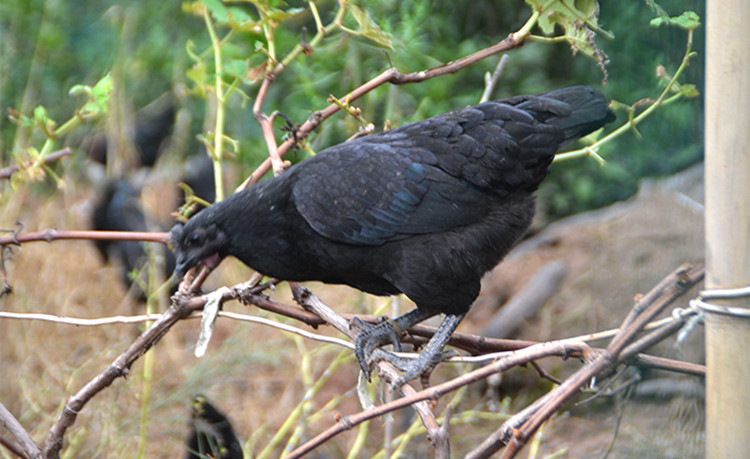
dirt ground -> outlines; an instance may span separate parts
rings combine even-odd
[[[220,319],[206,356],[197,360],[192,353],[198,333],[198,320],[178,324],[153,350],[154,367],[146,428],[140,429],[144,382],[143,359],[137,362],[128,380],[118,380],[86,406],[65,438],[68,457],[135,457],[141,432],[147,432],[145,457],[174,457],[181,449],[187,430],[188,402],[195,393],[204,393],[228,414],[247,449],[260,453],[296,407],[305,414],[292,426],[303,440],[334,424],[336,413],[351,414],[360,410],[356,394],[357,368],[350,353],[259,325]],[[667,181],[645,184],[637,197],[604,209],[558,221],[524,242],[487,278],[482,295],[459,331],[478,332],[503,301],[521,289],[541,266],[556,260],[564,261],[567,273],[557,294],[515,334],[518,338],[544,340],[567,337],[615,327],[625,317],[636,295],[647,291],[681,263],[703,261],[702,169],[695,168]],[[592,394],[585,394],[547,423],[539,437],[536,457],[602,457],[612,443],[610,457],[703,457],[703,382],[654,370],[639,376],[645,380],[630,393],[579,403]],[[131,342],[138,330],[132,325],[88,327],[0,319],[0,369],[6,383],[0,386],[0,400],[27,428],[40,443],[66,399],[107,366]],[[85,242],[31,243],[16,251],[7,266],[13,293],[0,299],[1,311],[34,312],[88,318],[128,315],[142,307],[127,299],[115,268],[102,263],[92,244]],[[454,457],[460,457],[501,424],[504,415],[517,411],[550,387],[531,370],[517,368],[504,374],[499,387],[478,383],[457,398],[447,397],[459,404],[452,439]],[[10,197],[0,220],[1,228],[11,228],[20,216],[28,231],[49,228],[86,228],[94,190],[73,186],[51,199],[27,189]],[[344,287],[309,284],[314,292],[340,312],[372,312],[382,308],[393,315],[390,299],[370,297]],[[678,347],[673,338],[652,351],[656,354],[703,363],[703,338],[700,326]],[[240,282],[249,276],[251,270],[229,259],[212,276],[206,289]],[[351,430],[320,449],[310,457],[346,457],[359,430]],[[372,422],[362,457],[374,457],[382,449],[385,422]],[[409,442],[403,457],[430,457],[430,446],[422,433]],[[542,361],[546,369],[560,378],[577,369],[576,362]],[[299,326],[287,320],[233,303],[226,310],[272,318]],[[411,420],[411,413],[395,414],[392,426],[397,436]],[[446,364],[435,375],[435,383],[459,373],[459,369]],[[629,368],[608,387],[618,387],[637,374]],[[282,284],[272,296],[291,305],[288,289]],[[269,457],[279,456],[290,435],[271,451]],[[342,366],[326,371],[339,355],[345,360]],[[312,393],[314,382],[329,377],[318,392]],[[398,301],[401,312],[410,308],[408,300]],[[673,307],[685,307],[693,291]],[[309,403],[299,405],[308,394]],[[9,457],[0,447],[0,457]]]
[[[632,306],[635,295],[646,292],[667,274],[684,262],[703,262],[703,166],[697,166],[667,180],[643,183],[637,196],[608,208],[575,216],[556,222],[522,244],[493,272],[484,289],[488,304],[480,304],[471,317],[475,323],[484,322],[493,309],[493,298],[504,298],[523,287],[534,272],[553,260],[564,260],[567,272],[559,291],[514,337],[535,340],[567,337],[617,327]],[[661,371],[651,371],[641,377],[654,382],[639,392],[640,384],[626,402],[621,395],[610,400],[572,406],[567,416],[555,420],[545,432],[538,458],[559,451],[566,451],[563,457],[601,457],[615,437],[615,424],[620,423],[610,457],[631,457],[666,458],[703,457],[703,381],[693,377],[677,376]],[[703,331],[699,326],[680,346],[672,338],[651,350],[652,354],[704,363]],[[530,384],[527,378],[518,383],[510,372],[504,383],[511,387]],[[687,301],[697,293],[692,290],[671,307],[687,307]],[[630,370],[612,385],[617,386],[636,373]],[[546,368],[558,372],[559,361]]]

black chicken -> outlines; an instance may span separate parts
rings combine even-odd
[[[139,112],[135,128],[134,136],[132,140],[138,156],[139,166],[153,167],[164,149],[165,142],[171,135],[175,121],[176,108],[173,103],[160,101],[157,105],[158,112],[150,115]],[[81,146],[91,160],[105,165],[108,160],[107,137],[104,132],[100,132],[85,140]]]
[[[202,395],[197,395],[191,403],[190,433],[186,441],[187,452],[184,459],[203,459],[207,458],[226,459],[243,459],[244,455],[240,444],[227,417],[216,408]]]
[[[92,218],[93,228],[99,231],[148,231],[147,221],[140,202],[140,190],[128,180],[119,180],[107,183],[93,210]],[[97,240],[95,244],[105,262],[115,261],[119,266],[122,281],[125,286],[130,288],[132,284],[131,273],[138,271],[148,262],[148,256],[140,242],[132,241],[119,241]],[[145,301],[145,295],[137,285],[136,290],[141,300]],[[174,261],[168,251],[164,251],[168,254],[169,266],[174,267]]]
[[[374,326],[356,323],[365,330],[356,337],[356,356],[366,376],[375,350],[388,342],[398,346],[401,331],[442,312],[446,317],[417,360],[404,360],[380,350],[377,357],[390,360],[405,373],[399,383],[429,372],[444,356],[442,349],[479,294],[481,276],[498,264],[529,227],[535,210],[534,192],[545,177],[557,149],[615,120],[602,93],[590,87],[571,86],[540,95],[522,96],[477,105],[328,148],[273,179],[248,188],[207,209],[171,231],[179,277],[196,265],[214,266],[230,254],[265,275],[292,281],[314,280],[348,285],[375,295],[406,294],[418,307],[396,319]]]

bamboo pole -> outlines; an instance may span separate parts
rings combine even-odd
[[[706,289],[736,288],[750,285],[750,45],[750,3],[746,0],[707,0],[706,116],[705,120],[706,182]],[[706,405],[706,458],[750,458],[750,393],[747,389],[750,378],[750,317],[706,311],[707,396]],[[750,312],[750,297],[728,300],[710,300],[711,304],[738,308],[740,312]]]

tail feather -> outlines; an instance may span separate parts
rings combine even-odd
[[[578,85],[561,88],[544,94],[534,96],[524,96],[518,99],[517,107],[531,113],[539,120],[562,128],[565,134],[565,142],[561,145],[566,145],[586,135],[615,120],[616,116],[609,108],[605,97],[601,92],[591,87]]]

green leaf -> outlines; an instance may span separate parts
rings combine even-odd
[[[585,17],[595,19],[598,13],[598,4],[596,0],[579,0],[574,2],[573,1],[569,1],[570,4]]]
[[[48,116],[46,108],[44,106],[40,105],[41,106],[37,106],[34,110],[34,117],[35,121],[42,123],[46,123],[47,119],[48,121]]]
[[[287,10],[273,9],[267,12],[263,19],[278,24],[292,17],[305,11],[305,8],[291,8]]]
[[[44,106],[40,105],[40,106],[35,107],[33,114],[33,121],[34,125],[40,129],[49,137],[54,136],[56,126],[56,122],[50,118],[46,109]]]
[[[207,83],[207,73],[206,64],[202,61],[197,61],[191,68],[186,71],[186,75],[189,80],[193,82],[195,86],[193,90],[200,96],[204,99],[206,95],[205,86]]]
[[[683,97],[690,98],[694,98],[700,96],[700,92],[694,84],[683,84],[679,86],[679,93],[681,93]]]
[[[536,23],[546,36],[555,34],[555,25],[559,25],[575,53],[580,52],[590,56],[596,56],[599,52],[593,42],[592,37],[597,33],[611,39],[615,37],[612,33],[601,28],[598,24],[598,3],[594,0],[560,0],[540,6],[536,1],[526,0],[533,8],[539,10],[544,8]]]
[[[658,27],[662,25],[666,25],[678,27],[687,30],[693,30],[701,25],[699,16],[694,11],[687,11],[676,17],[664,17],[662,16],[652,19],[649,24],[654,27]]]
[[[367,38],[373,42],[377,46],[388,49],[392,49],[392,37],[380,29],[362,9],[354,5],[350,5],[350,10],[360,29],[359,31],[362,36]]]
[[[83,95],[88,96],[89,100],[77,111],[80,117],[92,119],[106,113],[109,99],[112,89],[113,82],[110,73],[98,81],[94,87],[86,85],[74,85],[68,93],[74,96]]]
[[[226,16],[227,18],[227,25],[233,29],[236,30],[258,34],[262,33],[259,22],[242,9],[234,7],[228,9]]]
[[[101,103],[106,104],[111,93],[113,85],[111,75],[109,72],[108,74],[99,81],[93,88],[92,95],[97,101]]]
[[[247,59],[232,59],[224,63],[223,73],[228,76],[236,78],[239,78],[244,80],[246,76],[249,69],[249,63]]]
[[[700,18],[695,12],[691,11],[687,11],[678,17],[673,19],[674,24],[684,29],[688,30],[692,30],[700,26]]]
[[[227,23],[228,21],[228,10],[226,6],[219,0],[200,0],[204,7],[210,12],[212,16],[215,20],[220,22]]]
[[[69,90],[69,95],[74,96],[85,95],[90,97],[91,95],[91,87],[86,85],[82,85],[78,84],[79,85],[75,85]]]

